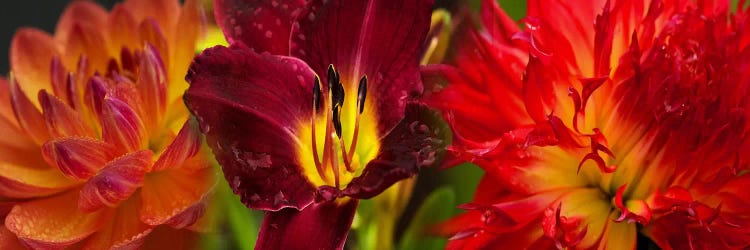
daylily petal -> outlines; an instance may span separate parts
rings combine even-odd
[[[111,215],[111,210],[104,210],[92,213],[85,213],[79,210],[77,205],[74,201],[78,199],[78,190],[72,190],[65,193],[47,198],[21,203],[13,208],[5,219],[5,226],[19,238],[26,245],[36,248],[63,248],[80,241],[100,229]]]
[[[195,248],[195,246],[199,245],[201,238],[201,234],[189,230],[179,229],[174,229],[167,226],[159,226],[152,231],[146,239],[142,246],[142,249],[151,250],[174,249],[188,249]]]
[[[21,28],[16,32],[11,43],[10,52],[10,63],[13,76],[20,83],[20,88],[24,90],[20,93],[26,93],[27,97],[37,104],[35,96],[40,89],[48,89],[50,78],[50,60],[54,57],[59,55],[59,48],[48,34],[43,31],[32,28]]]
[[[15,198],[27,198],[45,196],[63,191],[79,183],[66,178],[57,168],[39,168],[13,165],[8,163],[0,163],[0,196]]]
[[[201,202],[210,192],[216,182],[216,172],[213,168],[209,166],[204,156],[197,156],[184,163],[186,165],[196,165],[194,166],[184,166],[153,173],[145,178],[141,192],[142,202],[141,207],[140,218],[144,223],[156,226],[166,223],[180,215],[189,219],[175,220],[175,225],[184,227],[193,224],[199,216],[190,216],[190,214],[182,214],[196,205],[202,205]],[[199,210],[194,210],[189,213],[202,212]]]
[[[148,150],[142,150],[125,155],[113,160],[106,164],[98,174],[90,179],[84,186],[81,191],[81,196],[78,202],[79,208],[83,211],[90,212],[95,211],[106,206],[110,207],[114,207],[131,196],[142,184],[145,174],[150,169],[152,153]]]
[[[82,180],[85,180],[94,175],[108,162],[115,157],[115,150],[112,145],[95,139],[83,137],[68,137],[49,141],[42,146],[42,154],[47,163],[58,168],[64,174],[69,177]]]
[[[340,71],[341,81],[347,89],[357,89],[360,77],[367,75],[370,82],[368,93],[372,93],[377,108],[379,136],[384,136],[399,123],[404,114],[404,109],[410,97],[420,95],[423,89],[418,69],[418,64],[425,38],[430,26],[430,16],[433,0],[386,1],[382,0],[364,1],[333,0],[329,1],[316,0],[311,3],[311,7],[297,17],[297,25],[293,25],[290,46],[290,54],[307,62],[314,71],[319,73],[324,72],[331,63]],[[327,75],[322,75],[322,82],[327,82]]]
[[[39,101],[42,107],[44,118],[50,135],[54,138],[58,138],[72,136],[93,137],[95,136],[91,128],[86,125],[82,119],[81,114],[66,104],[56,97],[47,93],[45,90],[39,91]]]
[[[186,121],[177,136],[158,158],[153,167],[153,171],[158,171],[178,167],[186,160],[194,156],[200,149],[202,143],[202,139],[198,125],[196,121],[192,119]]]
[[[287,208],[274,212],[268,212],[263,220],[256,245],[257,249],[342,249],[348,234],[352,220],[359,201],[355,199],[349,199],[344,201],[315,203],[300,211],[291,208]]]
[[[136,219],[139,213],[139,199],[135,196],[127,200],[118,206],[115,211],[113,217],[94,234],[89,237],[83,249],[133,249],[138,248],[153,229],[152,227]]]
[[[376,158],[368,163],[360,176],[353,179],[343,191],[346,195],[361,199],[370,198],[378,194],[398,181],[415,175],[421,167],[430,166],[437,160],[448,142],[449,132],[448,127],[441,127],[440,114],[419,103],[411,103],[406,106],[405,118],[384,138],[379,152]]]
[[[219,0],[214,2],[214,13],[217,23],[222,29],[228,42],[231,44],[241,42],[258,52],[267,52],[277,55],[289,55],[289,41],[292,25],[297,15],[303,12],[306,2],[305,0],[284,0],[274,1],[252,0]]]
[[[304,208],[313,201],[316,189],[302,174],[302,169],[295,160],[296,124],[301,119],[309,119],[312,112],[313,73],[305,63],[294,58],[255,53],[240,44],[228,48],[219,46],[206,50],[195,59],[186,78],[192,84],[185,95],[186,104],[196,117],[204,133],[234,192],[241,196],[242,201],[251,208],[259,209],[278,210],[285,207]]]

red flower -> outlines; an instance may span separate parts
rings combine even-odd
[[[749,17],[746,8],[729,14],[728,1],[611,1],[530,1],[525,30],[521,31],[492,0],[486,0],[482,9],[482,32],[466,24],[456,39],[453,66],[434,66],[424,72],[429,79],[446,78],[451,84],[432,96],[430,104],[443,110],[454,127],[454,144],[450,149],[452,156],[477,164],[486,171],[472,202],[462,206],[467,212],[442,225],[439,231],[452,237],[448,248],[532,249],[549,248],[635,248],[638,233],[665,249],[742,249],[750,246],[750,193],[743,190],[750,182],[747,172],[750,153],[748,127],[750,79]]]
[[[331,0],[306,3],[302,1],[226,1],[215,1],[215,15],[230,44],[229,48],[221,46],[208,49],[195,59],[186,78],[191,84],[185,96],[186,103],[198,120],[233,190],[248,207],[268,211],[260,232],[258,247],[278,249],[319,248],[327,249],[343,247],[359,199],[373,197],[397,181],[415,175],[419,167],[431,164],[446,132],[433,128],[429,121],[439,117],[417,101],[423,88],[418,69],[421,51],[430,23],[432,0],[391,1],[387,0],[361,1]]]

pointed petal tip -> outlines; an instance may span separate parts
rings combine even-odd
[[[78,202],[78,206],[82,211],[89,212],[93,212],[105,207],[115,207],[121,202],[129,198],[142,184],[145,175],[151,166],[151,160],[153,153],[149,150],[141,150],[117,158],[107,163],[97,175],[93,177],[85,184],[81,190]]]

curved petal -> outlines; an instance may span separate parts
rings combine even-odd
[[[206,50],[195,59],[186,78],[191,85],[184,98],[188,107],[197,118],[201,129],[204,133],[234,192],[240,195],[243,202],[251,208],[271,210],[278,210],[285,207],[304,208],[313,201],[316,190],[304,176],[294,153],[297,140],[296,124],[301,119],[309,119],[312,109],[313,72],[301,61],[294,58],[255,53],[240,44],[228,48],[219,46]]]
[[[35,96],[40,89],[50,89],[50,63],[52,58],[59,55],[59,48],[50,35],[41,30],[30,28],[21,28],[15,34],[11,42],[10,53],[10,60],[11,70],[16,81],[20,82],[20,86],[23,91],[31,101],[37,104]]]
[[[88,1],[75,1],[68,5],[58,20],[55,30],[55,40],[62,42],[67,41],[72,34],[76,23],[84,23],[90,26],[95,30],[103,30],[107,17],[107,11],[102,7],[94,2]]]
[[[176,223],[177,224],[186,226],[194,223],[202,214],[197,214],[197,216],[183,215],[182,213],[187,211],[192,207],[201,203],[204,198],[208,195],[216,182],[217,175],[215,170],[209,166],[206,158],[200,155],[188,160],[185,164],[197,166],[184,166],[159,172],[153,173],[146,177],[141,192],[142,200],[140,218],[144,223],[154,226],[164,224],[181,215],[189,217],[186,222]]]
[[[86,125],[80,113],[63,102],[57,97],[47,93],[45,90],[39,92],[38,98],[42,107],[44,119],[50,134],[53,138],[58,138],[72,136],[95,137],[93,130],[90,127]]]
[[[330,64],[334,64],[340,72],[342,82],[346,89],[356,89],[361,77],[366,74],[371,83],[367,93],[372,93],[378,112],[378,129],[380,137],[386,135],[403,117],[407,99],[412,96],[420,95],[423,90],[418,68],[423,44],[430,26],[433,0],[388,1],[384,0],[362,1],[336,0],[327,1],[317,0],[311,3],[311,7],[297,17],[297,23],[293,26],[290,47],[290,55],[300,58],[309,64],[312,69],[323,77],[322,82],[328,82],[327,77],[324,73]]]
[[[21,89],[17,81],[11,80],[9,88],[10,88],[11,105],[16,119],[21,127],[34,142],[40,145],[49,139],[49,133],[45,123],[45,119],[41,112]],[[38,100],[36,97],[32,100]]]
[[[357,199],[349,199],[344,201],[316,203],[300,211],[287,208],[279,211],[267,213],[261,226],[256,245],[256,249],[342,249],[348,234],[358,203]]]
[[[218,0],[214,2],[214,14],[216,19],[216,23],[221,27],[227,40],[231,44],[242,42],[247,46],[259,52],[267,52],[277,55],[289,55],[289,38],[293,23],[297,15],[303,11],[306,0],[285,0],[275,1],[253,0]]]
[[[178,21],[175,34],[170,45],[173,52],[169,61],[170,63],[168,71],[171,75],[168,75],[169,80],[167,100],[171,101],[182,96],[188,86],[185,81],[184,76],[192,60],[195,56],[198,42],[203,40],[206,32],[206,22],[202,7],[202,1],[196,0],[185,0]]]
[[[202,138],[196,121],[192,119],[185,121],[184,125],[170,145],[164,150],[155,163],[152,171],[157,171],[179,167],[184,161],[194,156],[199,151],[202,144]]]
[[[83,137],[68,137],[49,141],[42,146],[42,155],[47,163],[58,168],[64,174],[69,177],[77,179],[85,180],[94,175],[108,162],[115,157],[115,150],[112,145],[95,139]]]
[[[25,248],[16,236],[5,227],[5,225],[0,225],[0,249],[25,249]]]
[[[148,18],[157,18],[155,19],[159,26],[168,30],[172,30],[172,28],[178,21],[180,10],[180,1],[176,0],[129,0],[122,3],[125,7],[134,17],[137,22],[140,22]]]
[[[118,55],[124,46],[130,49],[141,48],[140,39],[138,35],[138,24],[130,11],[121,4],[115,4],[107,18],[107,44],[111,55]]]
[[[83,249],[133,249],[138,248],[153,229],[151,226],[145,224],[138,219],[139,209],[138,195],[134,195],[133,198],[127,200],[118,206],[114,213],[113,217],[99,230],[88,238]]]
[[[92,213],[85,213],[79,210],[77,205],[74,201],[78,199],[78,190],[72,190],[65,193],[48,198],[22,203],[14,207],[5,219],[5,226],[27,245],[36,248],[63,248],[80,241],[100,229],[111,215],[111,210],[103,210]]]
[[[65,190],[73,186],[79,183],[66,178],[57,168],[32,168],[23,166],[19,166],[7,163],[0,163],[0,196],[14,198],[27,198],[45,196],[57,193]]]
[[[148,150],[142,150],[122,156],[107,163],[98,174],[90,179],[83,187],[81,191],[81,196],[78,202],[78,207],[83,211],[89,212],[97,210],[106,206],[115,207],[120,203],[127,199],[142,185],[145,174],[151,166],[152,153]]]
[[[410,103],[406,108],[405,118],[383,139],[381,148],[376,158],[368,163],[360,176],[353,179],[344,190],[344,194],[356,198],[364,199],[373,197],[400,180],[414,176],[421,167],[430,166],[440,157],[445,147],[449,142],[450,130],[446,127],[441,125],[442,121],[438,112],[431,110],[422,104]]]

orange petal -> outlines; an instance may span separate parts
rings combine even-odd
[[[33,97],[41,89],[49,88],[50,74],[50,60],[54,57],[59,55],[59,47],[48,34],[41,30],[30,28],[21,28],[16,32],[11,43],[10,54],[10,63],[14,78],[21,83],[21,90],[28,95]],[[31,98],[33,103],[37,104],[35,98]]]
[[[69,4],[61,15],[57,23],[55,34],[55,39],[60,42],[67,41],[73,32],[72,30],[77,23],[84,23],[91,26],[95,29],[101,29],[105,23],[107,16],[106,10],[94,2],[88,1],[75,1]]]
[[[115,150],[112,145],[95,139],[83,137],[69,137],[50,141],[44,144],[42,148],[42,152],[45,160],[52,166],[56,166],[68,177],[85,180],[96,174],[105,164],[114,158],[115,154]]]
[[[62,194],[43,199],[22,203],[14,207],[5,219],[5,226],[27,245],[33,248],[64,248],[82,240],[101,228],[111,215],[111,211],[107,210],[91,213],[84,213],[80,211],[74,201],[78,199],[78,190],[72,190]]]
[[[116,210],[113,218],[96,233],[91,236],[87,241],[83,249],[134,249],[139,247],[147,236],[152,232],[152,227],[143,223],[138,219],[139,207],[137,195],[132,198],[122,203]]]
[[[196,45],[205,32],[205,19],[199,1],[195,0],[186,0],[183,5],[182,11],[180,15],[174,36],[171,43],[174,47],[172,57],[170,60],[169,79],[169,85],[168,100],[173,100],[182,95],[188,86],[184,80],[184,76],[187,69],[195,54]]]
[[[19,126],[15,121],[15,114],[14,116],[12,105],[7,105],[7,104],[12,103],[10,85],[8,81],[4,78],[0,76],[0,103],[6,104],[5,105],[0,105],[0,118],[4,118],[10,121],[14,122],[14,125]]]
[[[150,131],[159,130],[163,129],[161,123],[161,119],[166,111],[167,100],[166,91],[167,86],[165,68],[160,55],[156,48],[147,43],[144,48],[139,65],[139,73],[137,87],[142,97],[145,117]]]
[[[27,198],[45,196],[63,191],[79,183],[68,179],[56,168],[31,168],[5,163],[0,163],[0,196],[12,198]]]
[[[92,129],[87,126],[82,119],[81,115],[76,111],[56,97],[49,94],[44,90],[39,92],[39,101],[42,107],[44,119],[50,134],[54,138],[73,136],[95,137]]]
[[[163,31],[158,25],[156,20],[153,18],[149,18],[142,21],[139,26],[139,34],[142,40],[142,47],[144,43],[148,43],[155,47],[161,57],[162,63],[164,65],[170,65],[169,58],[169,46]]]
[[[66,40],[62,40],[65,47],[63,61],[64,65],[68,68],[77,68],[80,56],[85,56],[87,59],[91,69],[101,72],[106,72],[108,61],[110,57],[107,50],[104,38],[103,29],[99,29],[87,24],[80,22],[74,23]],[[93,72],[86,72],[86,75],[88,75]]]
[[[81,190],[81,196],[78,205],[81,210],[88,212],[95,211],[106,206],[115,208],[118,204],[127,199],[142,185],[145,174],[151,166],[151,159],[153,155],[150,150],[142,150],[122,156],[110,162],[95,176],[88,181]]]
[[[41,112],[37,109],[29,98],[22,90],[19,85],[15,80],[11,80],[10,85],[11,104],[16,118],[20,125],[33,140],[35,142],[40,145],[46,141],[49,137],[48,130]]]
[[[107,22],[107,43],[109,47],[110,54],[115,55],[120,54],[122,46],[132,49],[138,48],[143,45],[139,41],[139,37],[137,32],[138,24],[134,18],[132,13],[125,8],[122,4],[116,4],[109,15]]]
[[[186,121],[177,136],[169,146],[164,151],[154,165],[153,171],[158,171],[172,168],[180,166],[187,159],[192,157],[200,150],[202,139],[197,122],[191,119]]]
[[[141,219],[143,222],[151,225],[158,225],[166,223],[198,203],[210,192],[216,181],[216,171],[210,167],[203,156],[199,155],[187,161],[185,164],[195,164],[204,166],[203,168],[197,169],[189,167],[183,167],[174,169],[170,169],[154,173],[148,176],[145,181],[141,192],[142,196]],[[194,220],[189,223],[182,222],[179,224],[186,225],[196,222]]]
[[[69,73],[65,67],[64,67],[60,58],[54,57],[51,62],[50,71],[50,82],[53,94],[62,100],[66,103],[71,104],[73,103],[70,96],[69,87]]]
[[[159,26],[165,28],[173,28],[177,20],[180,6],[178,0],[127,0],[124,4],[127,9],[134,15],[136,21],[139,22],[144,20],[150,17],[155,18]]]
[[[0,249],[25,249],[25,248],[14,234],[8,230],[5,226],[6,225],[0,225]]]

